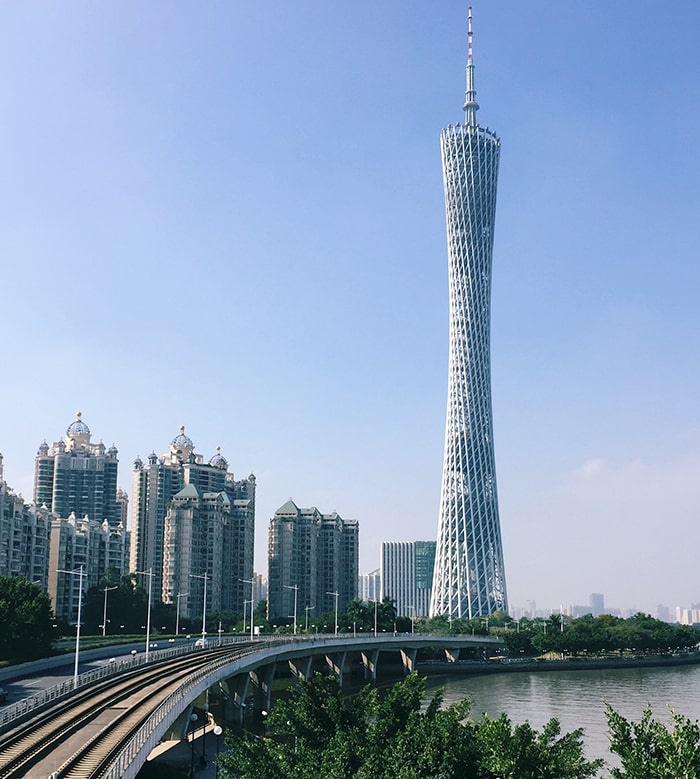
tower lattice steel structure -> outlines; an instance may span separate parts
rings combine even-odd
[[[441,135],[441,143],[448,243],[450,338],[447,412],[441,500],[431,607],[431,615],[469,618],[508,609],[498,508],[493,437],[490,368],[490,299],[492,256],[500,140],[494,133],[477,125],[472,52],[472,18],[469,6],[467,79],[464,124],[446,128]]]

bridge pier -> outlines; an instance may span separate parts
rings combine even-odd
[[[366,680],[369,677],[372,681],[376,681],[377,675],[377,665],[379,654],[379,649],[374,649],[368,652],[366,651],[361,652],[362,661],[364,670],[364,676]]]
[[[311,676],[311,670],[313,662],[313,655],[308,655],[307,657],[292,659],[288,660],[288,665],[293,676],[298,679],[302,679],[304,681],[308,681]]]
[[[274,662],[255,670],[250,671],[249,675],[254,687],[254,701],[253,705],[256,710],[269,712],[271,707],[272,684],[276,669],[276,662]]]
[[[244,673],[230,678],[227,683],[230,694],[226,701],[226,715],[227,719],[234,721],[238,720],[241,725],[243,721],[245,705],[245,700],[247,696],[250,679],[249,673]]]
[[[401,649],[400,653],[405,673],[408,674],[412,672],[415,668],[415,662],[417,654],[417,649]]]
[[[460,658],[460,654],[461,650],[458,648],[451,648],[453,649],[445,648],[445,654],[448,662],[457,662]]]
[[[325,655],[326,663],[338,680],[340,686],[342,687],[343,681],[343,675],[345,667],[347,655],[347,652],[340,652],[338,653]]]

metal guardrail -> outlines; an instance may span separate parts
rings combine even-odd
[[[0,732],[12,722],[51,703],[55,702],[72,694],[75,690],[86,687],[106,678],[117,675],[125,671],[147,665],[146,653],[140,653],[133,656],[129,656],[107,663],[103,666],[83,673],[77,676],[77,687],[72,677],[0,709]],[[184,646],[160,649],[154,649],[149,652],[148,662],[177,657],[188,653],[202,651],[191,643]],[[242,639],[236,637],[229,639],[223,639],[221,643],[241,643]]]

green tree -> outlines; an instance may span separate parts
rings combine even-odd
[[[261,738],[248,734],[228,736],[229,751],[220,757],[221,777],[248,779],[428,779],[585,779],[594,776],[602,761],[587,762],[583,756],[580,730],[561,737],[558,721],[553,720],[540,732],[526,725],[513,728],[506,716],[494,721],[468,719],[470,704],[466,701],[443,708],[441,694],[436,695],[424,706],[425,682],[414,673],[391,688],[383,699],[369,686],[353,697],[344,696],[335,678],[316,675],[312,681],[298,684],[292,689],[290,699],[276,702],[268,721],[270,736]]]
[[[23,577],[0,577],[0,647],[0,658],[7,660],[30,660],[50,655],[54,620],[50,598],[44,590]]]
[[[641,720],[637,723],[629,721],[609,706],[606,713],[609,728],[610,750],[620,757],[621,768],[613,768],[610,775],[614,779],[700,779],[700,726],[683,715],[671,712],[671,728],[653,719],[650,707],[644,710]]]
[[[587,761],[583,752],[583,729],[577,729],[562,736],[559,721],[553,717],[539,733],[526,722],[514,727],[507,715],[503,714],[493,721],[485,717],[476,732],[482,751],[482,763],[488,772],[486,776],[501,777],[505,779],[583,779],[594,776],[603,764],[603,760]]]

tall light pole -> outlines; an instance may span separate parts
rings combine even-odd
[[[176,612],[176,626],[175,633],[177,638],[179,635],[179,628],[180,606],[180,599],[183,597],[187,597],[189,593],[178,593],[176,597],[177,601]]]
[[[107,592],[118,589],[118,586],[109,587],[105,586],[103,591],[104,593],[104,601],[103,618],[102,631],[102,635],[104,638],[106,634],[107,612]]]
[[[378,601],[375,597],[374,602],[374,636],[376,639],[377,635],[378,613]]]
[[[338,633],[338,604],[339,592],[335,591],[336,592],[326,592],[326,594],[335,596],[335,635],[339,634]]]
[[[245,632],[245,608],[246,604],[250,603],[251,607],[250,632],[250,637],[253,641],[254,632],[253,634],[254,629],[253,608],[253,601],[252,599],[248,601],[244,601],[244,634]]]
[[[204,575],[188,574],[192,578],[204,579],[203,601],[202,622],[202,642],[204,643],[206,639],[206,612],[207,590],[207,584],[208,574],[206,571]]]
[[[294,585],[283,585],[283,587],[294,590],[294,610],[293,617],[294,621],[293,626],[293,634],[296,635],[297,633],[297,607],[298,585],[296,584]]]
[[[196,713],[193,712],[190,716],[190,732],[191,754],[191,762],[189,776],[193,777],[195,776],[194,757],[195,725],[196,721],[198,717]]]
[[[213,732],[216,737],[216,775],[217,779],[218,779],[219,775],[219,757],[220,741],[220,737],[223,732],[223,728],[218,724],[213,728]]]
[[[149,658],[150,640],[151,609],[152,603],[152,580],[154,575],[151,567],[145,572],[136,571],[137,574],[143,575],[149,577],[148,596],[148,605],[147,626],[145,650],[146,662]]]
[[[255,582],[252,579],[250,580],[239,579],[240,582],[250,584],[251,588],[250,601],[244,601],[244,609],[243,632],[244,635],[246,631],[245,607],[247,602],[250,602],[251,608],[250,616],[251,618],[251,626],[250,633],[251,641],[253,638],[254,608],[254,596],[253,591]]]
[[[80,633],[82,609],[82,597],[84,566],[80,565],[78,569],[72,571],[57,569],[57,572],[59,572],[79,577],[78,606],[77,614],[76,637],[75,657],[74,666],[74,689],[77,689],[78,685],[79,648],[80,642]]]
[[[305,608],[306,615],[305,616],[305,632],[308,633],[308,627],[309,611],[314,609],[315,607],[314,605],[308,606],[308,604]]]

